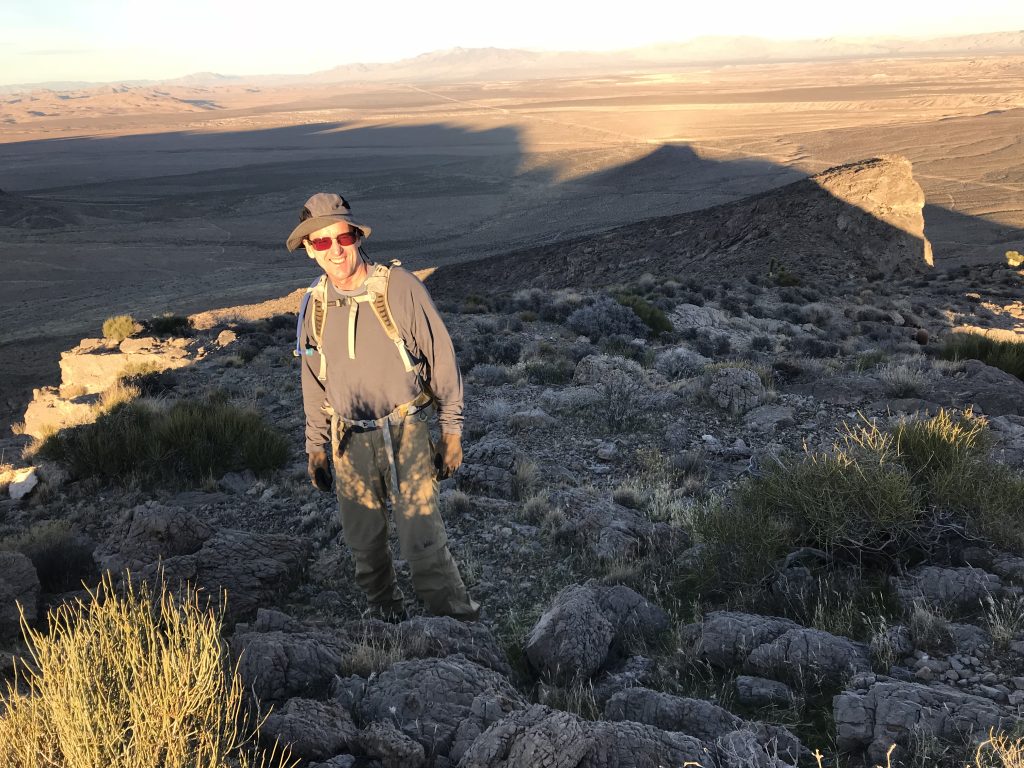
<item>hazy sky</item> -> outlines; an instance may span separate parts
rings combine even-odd
[[[677,42],[703,35],[751,35],[787,39],[828,37],[901,36],[921,37],[1024,29],[1024,0],[856,0],[846,3],[811,0],[706,1],[700,9],[683,0],[579,0],[500,0],[494,3],[464,0],[298,2],[242,0],[0,0],[0,84],[68,80],[103,81],[175,77],[201,71],[235,74],[307,73],[347,63],[391,61],[454,46],[521,48],[545,50],[609,50],[662,42]]]

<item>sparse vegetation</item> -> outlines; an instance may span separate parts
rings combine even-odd
[[[92,423],[71,428],[49,437],[39,446],[39,455],[66,463],[77,477],[99,477],[127,482],[136,481],[146,485],[166,484],[184,485],[201,483],[229,471],[250,469],[259,474],[264,474],[282,465],[288,458],[288,442],[278,431],[268,426],[258,414],[221,401],[178,401],[165,408],[147,401],[136,400],[118,405]]]
[[[102,328],[103,337],[108,340],[119,343],[125,339],[133,335],[138,331],[140,327],[131,315],[117,315],[107,318],[104,322]]]
[[[940,355],[945,359],[955,361],[975,359],[1000,369],[1024,381],[1024,342],[997,341],[976,333],[955,333],[947,337],[940,351]]]
[[[87,601],[62,605],[51,617],[48,634],[23,626],[33,663],[19,665],[17,683],[8,685],[5,710],[0,716],[0,764],[14,768],[149,768],[157,764],[169,768],[215,768],[295,765],[285,753],[260,753],[254,748],[255,734],[243,708],[243,687],[239,677],[225,668],[220,616],[202,605],[196,593],[188,589],[179,600],[164,590],[152,597],[147,587],[131,587],[119,594],[108,575]]]
[[[735,585],[754,583],[772,570],[774,564],[785,552],[802,547],[814,547],[847,562],[874,562],[884,568],[910,551],[929,552],[935,545],[936,514],[953,515],[956,524],[1019,552],[1024,538],[1012,525],[1014,497],[1024,489],[1024,478],[987,460],[984,420],[968,411],[960,414],[944,411],[929,419],[905,419],[885,431],[870,423],[848,428],[832,448],[770,463],[760,474],[739,484],[730,502],[717,499],[691,509],[695,536],[707,545],[715,581]]]
[[[177,315],[170,313],[165,313],[145,321],[145,329],[148,333],[158,336],[189,336],[193,331],[193,323],[189,317]]]
[[[661,309],[636,295],[627,293],[616,295],[616,300],[622,305],[630,308],[650,330],[651,334],[656,335],[673,330],[673,326]]]
[[[93,547],[92,542],[74,531],[66,520],[40,521],[24,532],[0,540],[0,549],[14,550],[26,555],[32,561],[43,589],[48,592],[61,592],[80,588],[83,580],[95,574],[95,567],[92,556]]]
[[[634,310],[603,294],[596,297],[594,301],[589,305],[578,308],[569,315],[565,324],[575,333],[586,336],[594,343],[606,336],[646,337],[648,328]]]

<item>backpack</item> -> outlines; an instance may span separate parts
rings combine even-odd
[[[348,359],[356,359],[355,340],[356,317],[359,303],[369,303],[375,316],[387,335],[395,345],[406,372],[414,372],[416,368],[394,319],[386,297],[391,269],[402,264],[397,260],[392,260],[389,265],[375,264],[366,282],[366,294],[327,301],[327,274],[321,275],[307,289],[302,300],[297,318],[295,356],[311,355],[315,352],[320,353],[320,367],[316,378],[325,383],[327,376],[327,363],[321,347],[328,309],[332,307],[348,306]],[[305,317],[312,302],[312,313],[311,334],[313,346],[303,348],[303,333]]]

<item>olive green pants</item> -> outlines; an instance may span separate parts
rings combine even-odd
[[[433,448],[427,421],[434,408],[427,408],[389,427],[399,488],[392,489],[392,473],[383,429],[369,431],[335,430],[332,451],[344,539],[355,560],[355,580],[366,594],[372,612],[385,616],[403,615],[404,609],[403,594],[397,584],[389,544],[389,518],[387,501],[390,497],[402,557],[409,562],[413,587],[430,613],[474,621],[479,615],[479,606],[469,595],[447,545],[447,535],[438,504],[438,487],[433,464]]]

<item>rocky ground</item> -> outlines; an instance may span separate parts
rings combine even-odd
[[[293,315],[207,318],[207,327],[184,337],[85,342],[63,360],[64,386],[38,395],[20,436],[3,441],[10,458],[51,420],[78,420],[96,409],[125,365],[137,365],[143,395],[162,403],[215,396],[255,410],[289,437],[290,462],[267,477],[232,472],[193,487],[146,487],[75,476],[49,462],[15,479],[0,506],[0,530],[9,551],[0,552],[0,631],[11,659],[19,650],[16,598],[33,622],[102,569],[191,580],[209,590],[228,589],[227,631],[244,680],[262,704],[275,706],[263,738],[289,740],[302,761],[318,766],[645,766],[694,764],[725,767],[814,765],[814,749],[831,765],[855,766],[904,760],[906,765],[951,765],[991,729],[1012,733],[1024,727],[1024,553],[1003,542],[965,536],[929,552],[898,554],[882,567],[800,549],[777,563],[770,578],[739,586],[708,583],[700,515],[783,457],[830,448],[845,426],[972,407],[987,419],[991,460],[1018,469],[1024,462],[1024,381],[978,361],[948,362],[938,356],[944,338],[967,327],[1020,340],[1022,272],[1008,268],[946,274],[914,269],[885,281],[865,273],[824,281],[765,269],[726,281],[636,274],[616,287],[511,290],[468,296],[437,290],[466,381],[465,465],[441,489],[451,546],[483,614],[478,624],[429,617],[410,599],[411,619],[396,626],[365,618],[332,496],[315,492],[306,478]],[[655,335],[623,301],[625,293],[663,311],[669,325]],[[59,542],[60,568],[39,565],[46,541]],[[411,599],[407,565],[398,562],[399,578]]]

